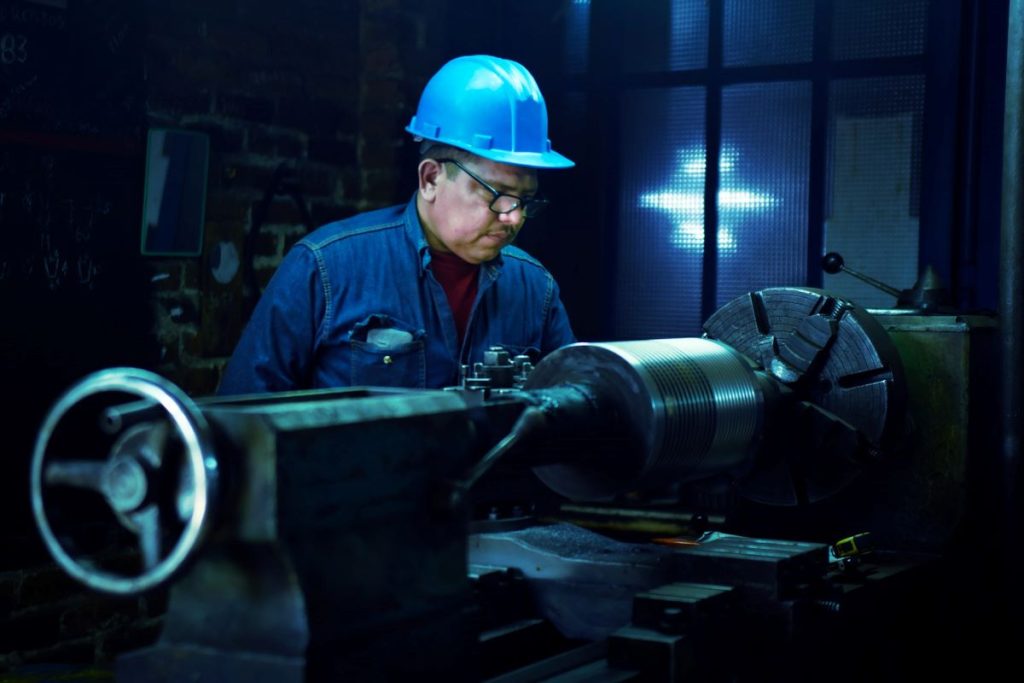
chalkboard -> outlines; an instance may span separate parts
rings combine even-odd
[[[144,289],[144,275],[137,251],[143,165],[143,113],[142,4],[133,0],[0,0],[0,294],[8,307],[8,323],[0,333],[3,355],[0,366],[16,366],[27,360],[72,372],[91,364],[89,352],[120,345],[116,338],[97,339],[95,350],[82,342],[73,351],[64,344],[75,320],[87,325],[74,333],[84,342],[91,337],[95,319],[110,310],[122,311],[122,317],[139,315],[133,306],[125,307],[124,297]],[[24,319],[11,318],[11,311],[23,311]]]
[[[143,19],[140,8],[144,3],[130,0],[22,0],[0,2],[0,126],[38,130],[99,133],[122,133],[140,126],[143,96]]]
[[[27,465],[34,436],[46,411],[63,390],[89,372],[114,365],[154,366],[157,346],[153,337],[152,300],[146,263],[139,254],[139,219],[142,203],[145,125],[141,3],[134,0],[0,0],[0,414],[5,434],[0,511],[7,520],[26,516]],[[12,530],[29,528],[15,523]]]
[[[122,245],[139,242],[134,233],[141,200],[143,106],[142,4],[133,0],[0,0],[0,291],[34,301],[51,310],[57,300],[71,298],[99,299],[108,290],[104,283],[131,263]]]

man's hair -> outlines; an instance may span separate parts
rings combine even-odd
[[[426,140],[421,143],[419,153],[419,161],[421,162],[426,159],[443,159],[448,158],[455,159],[461,162],[470,162],[476,157],[472,153],[457,147],[443,143]],[[446,174],[450,179],[455,177],[458,173],[458,169],[452,166],[446,166]]]

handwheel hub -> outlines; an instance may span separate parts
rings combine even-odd
[[[110,506],[118,512],[130,512],[140,507],[145,500],[149,489],[146,472],[142,465],[135,458],[123,457],[111,461],[106,471],[103,485],[104,493]]]

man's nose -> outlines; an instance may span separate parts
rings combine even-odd
[[[498,215],[503,223],[513,225],[521,225],[525,220],[525,216],[523,207],[519,206],[512,210]]]

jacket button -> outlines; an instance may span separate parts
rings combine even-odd
[[[392,357],[389,355],[385,355],[383,358],[383,363],[386,365],[390,365],[394,362],[393,361]]]

